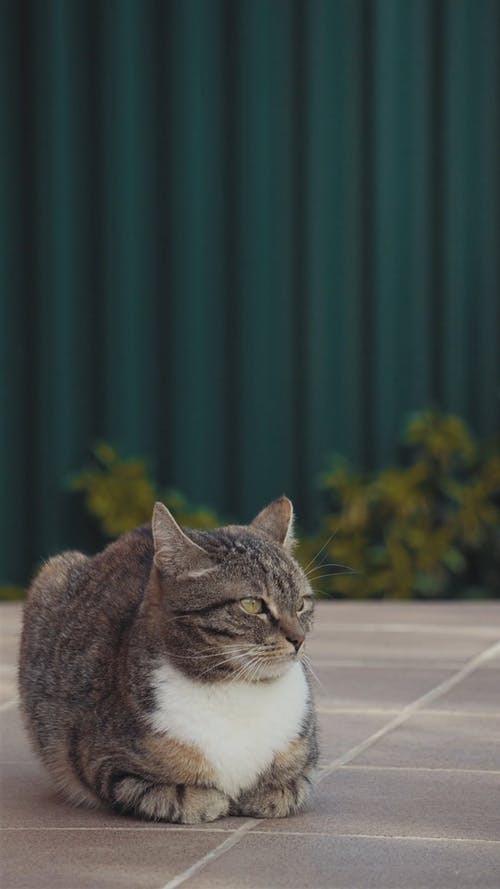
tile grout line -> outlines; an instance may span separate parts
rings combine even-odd
[[[454,637],[461,637],[466,636],[476,639],[495,637],[495,633],[490,627],[478,625],[470,627],[466,625],[462,626],[445,627],[428,624],[397,623],[389,624],[342,622],[335,622],[334,630],[341,630],[382,633],[426,633],[432,635],[438,635]],[[324,624],[321,633],[317,633],[317,638],[327,634]]]
[[[397,708],[367,708],[357,707],[353,708],[345,707],[331,707],[318,705],[316,708],[317,713],[323,715],[355,715],[370,716],[395,715],[399,714],[401,710]],[[443,718],[485,718],[500,719],[500,711],[453,710],[445,710],[420,708],[418,712],[422,715]]]
[[[468,837],[443,837],[385,834],[372,834],[334,833],[318,831],[311,832],[287,830],[274,830],[254,829],[251,834],[266,837],[294,836],[306,838],[317,837],[326,837],[332,839],[355,839],[438,842],[500,845],[500,840]],[[0,828],[2,833],[19,832],[27,830],[34,832],[48,832],[73,831],[77,832],[118,831],[141,833],[156,833],[164,835],[176,832],[201,834],[220,833],[228,834],[228,840],[231,840],[238,831],[224,828],[194,828],[187,831],[184,826],[165,829],[159,828],[110,828],[94,827],[90,828],[38,827],[14,827]],[[206,855],[212,855],[212,860],[218,857],[215,853],[222,848],[222,843],[219,847]],[[161,889],[169,889],[170,883]],[[235,842],[229,845],[234,846]]]
[[[154,826],[139,826],[135,827],[109,826],[74,826],[70,827],[62,826],[43,827],[33,826],[0,827],[0,833],[11,832],[33,831],[38,832],[94,832],[98,831],[111,832],[131,832],[160,833],[167,834],[180,832],[184,834],[197,833],[203,834],[208,833],[220,833],[232,835],[238,831],[234,828],[199,827],[184,825],[178,825],[167,823]]]
[[[350,769],[358,771],[364,770],[383,771],[420,772],[430,772],[462,774],[485,775],[493,776],[494,775],[500,775],[500,769],[465,768],[453,767],[397,766],[376,765],[362,764],[352,765],[348,764],[340,767],[340,769]]]
[[[338,659],[323,658],[317,655],[312,662],[315,667],[320,669],[325,668],[348,669],[390,670],[397,669],[403,671],[423,671],[427,672],[432,671],[454,672],[462,666],[463,661],[456,659],[452,661],[427,661],[427,662],[396,659],[383,661],[368,658],[364,659]]]
[[[232,832],[230,836],[215,848],[198,860],[191,866],[175,876],[166,884],[161,889],[175,889],[187,881],[190,877],[195,875],[207,865],[217,859],[239,843],[242,838],[258,823],[258,819],[249,819],[236,830]]]
[[[497,641],[472,659],[455,674],[437,685],[408,705],[393,719],[380,729],[323,768],[319,775],[318,783],[327,777],[342,766],[346,765],[352,761],[396,728],[405,723],[415,713],[419,711],[426,705],[434,701],[453,688],[486,662],[500,653],[500,641]]]
[[[480,844],[500,845],[500,840],[462,837],[445,837],[393,835],[389,834],[385,835],[375,834],[334,834],[326,832],[321,832],[309,833],[297,831],[276,831],[254,830],[252,834],[256,835],[280,837],[284,835],[289,836],[305,837],[309,838],[319,836],[335,839],[363,839],[386,840],[394,840],[399,841],[403,840],[439,842],[473,843]]]

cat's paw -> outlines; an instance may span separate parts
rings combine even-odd
[[[203,822],[210,822],[223,817],[229,813],[230,800],[225,794],[213,788],[208,788],[186,787],[181,814],[179,823],[192,824]]]
[[[250,791],[243,793],[236,802],[232,805],[231,814],[248,817],[265,818],[282,818],[295,814],[301,810],[306,803],[311,793],[311,781],[307,778],[302,776],[282,786],[258,786]]]
[[[116,811],[137,816],[147,820],[191,824],[215,820],[228,814],[230,799],[221,792],[213,788],[184,785],[154,784],[135,775],[124,775],[114,784],[112,804]]]

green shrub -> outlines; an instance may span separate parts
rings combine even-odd
[[[413,416],[404,435],[404,466],[389,468],[371,476],[356,471],[338,456],[323,479],[327,511],[320,534],[300,540],[298,554],[319,594],[335,598],[410,599],[500,596],[500,453],[492,446],[478,445],[461,419],[430,411]],[[78,474],[72,486],[83,493],[86,507],[107,537],[113,537],[150,520],[155,499],[165,502],[183,526],[203,528],[215,527],[222,522],[212,510],[192,507],[178,491],[159,491],[151,480],[144,461],[121,459],[114,449],[103,443],[94,450],[93,466]]]
[[[159,491],[150,479],[146,463],[140,460],[122,460],[113,448],[106,444],[99,444],[93,452],[93,465],[73,478],[72,488],[83,493],[85,505],[90,514],[96,519],[102,532],[108,537],[113,538],[135,527],[150,522],[155,500],[161,500],[170,508],[181,525],[198,528],[211,528],[220,523],[215,513],[203,507],[192,507],[182,495],[174,490]]]
[[[26,590],[24,588],[16,585],[8,584],[10,585],[0,585],[0,601],[8,602],[9,601],[19,601],[24,599]]]
[[[500,596],[500,455],[494,447],[479,446],[460,418],[431,411],[414,416],[409,423],[404,438],[406,467],[386,469],[375,475],[364,475],[354,470],[341,458],[336,458],[322,481],[329,506],[318,541],[330,538],[312,574],[313,582],[330,569],[323,562],[347,567],[321,579],[321,589],[327,595],[339,598],[388,598],[392,599]],[[317,541],[308,541],[305,550],[311,558]]]

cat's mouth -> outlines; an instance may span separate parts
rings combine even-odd
[[[282,676],[289,671],[291,667],[301,660],[304,653],[304,644],[297,648],[281,646],[277,649],[270,646],[252,646],[248,649],[244,650],[237,646],[234,650],[228,650],[228,655],[222,662],[225,668],[225,680],[249,683],[257,683]]]

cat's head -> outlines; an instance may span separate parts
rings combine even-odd
[[[281,497],[262,510],[249,526],[229,526],[211,531],[182,530],[162,503],[156,503],[153,516],[154,565],[150,581],[148,599],[153,603],[166,655],[177,668],[193,677],[208,681],[235,679],[248,682],[268,680],[281,675],[304,654],[305,637],[312,624],[313,610],[313,594],[305,574],[293,556],[293,508],[289,498]]]

